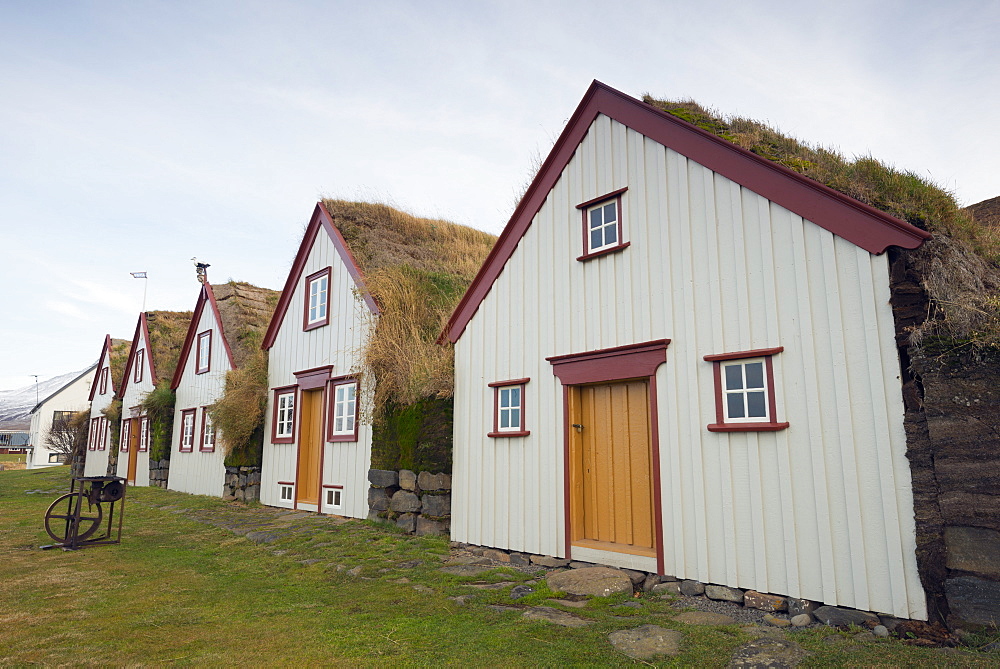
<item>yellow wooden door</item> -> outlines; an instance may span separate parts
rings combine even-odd
[[[129,420],[129,444],[127,474],[127,481],[131,484],[135,484],[138,457],[139,437],[139,429],[141,422],[140,418],[136,417]]]
[[[319,499],[322,438],[323,389],[304,391],[301,394],[300,420],[301,424],[298,445],[298,460],[296,478],[296,502],[319,506]]]
[[[576,546],[656,557],[654,497],[649,411],[649,390],[647,381],[628,381],[609,384],[575,387],[570,389],[570,505],[571,543]]]

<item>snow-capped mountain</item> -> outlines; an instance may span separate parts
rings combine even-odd
[[[9,390],[0,390],[0,429],[27,429],[30,425],[30,413],[36,404],[36,384],[32,383],[21,388]],[[54,377],[37,383],[37,401],[43,400],[82,374],[84,370],[79,370]]]

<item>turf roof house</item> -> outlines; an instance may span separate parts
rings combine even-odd
[[[886,249],[917,247],[930,235],[622,93],[594,81],[521,201],[480,273],[452,316],[445,334],[455,345],[455,436],[452,540],[587,561],[920,619],[928,616],[915,557],[914,512]]]
[[[228,372],[246,364],[260,351],[260,324],[267,324],[278,292],[235,281],[215,286],[208,282],[206,274],[171,383],[176,396],[175,403],[168,488],[189,493],[216,496],[224,496],[226,472],[225,435],[217,434],[210,412],[212,405],[224,394]],[[245,445],[259,456],[259,434],[255,444]]]
[[[114,471],[110,456],[114,450],[112,446],[112,435],[117,432],[120,423],[120,414],[109,416],[108,411],[117,396],[116,389],[121,387],[123,370],[131,344],[130,340],[114,339],[106,335],[90,390],[90,421],[84,470],[84,476],[105,476]]]
[[[358,413],[360,355],[368,337],[373,315],[380,313],[377,304],[367,292],[356,263],[323,203],[317,203],[285,284],[262,345],[269,353],[269,394],[265,420],[260,499],[265,505],[293,508],[361,518],[367,516],[366,479],[371,459],[371,422],[360,420]]]
[[[116,475],[125,478],[132,485],[143,486],[165,484],[165,479],[154,478],[150,470],[160,470],[169,457],[173,406],[159,402],[158,410],[150,411],[150,398],[154,391],[161,397],[168,394],[164,392],[177,364],[184,336],[192,316],[190,312],[150,311],[140,313],[123,374],[122,388],[119,392],[122,402],[122,414]]]
[[[487,254],[495,238],[486,233],[442,220],[422,219],[381,204],[324,200],[316,205],[262,345],[269,353],[270,403],[265,415],[261,500],[265,504],[367,518],[369,469],[451,472],[452,350],[435,344],[440,328]],[[406,516],[414,524],[413,512]]]

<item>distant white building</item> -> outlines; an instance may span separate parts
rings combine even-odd
[[[90,403],[89,398],[96,363],[82,372],[72,380],[38,403],[30,412],[31,422],[29,431],[30,451],[27,461],[27,468],[31,469],[64,464],[65,456],[52,450],[45,441],[54,422],[61,418],[66,418],[79,411],[89,410]]]

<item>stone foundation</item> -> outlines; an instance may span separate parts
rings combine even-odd
[[[149,459],[149,485],[157,487],[166,488],[168,479],[170,460],[160,460],[160,461]]]
[[[223,490],[223,499],[227,501],[235,501],[248,502],[260,500],[261,467],[234,467],[226,466],[225,480]]]
[[[420,535],[447,535],[450,530],[451,492],[451,478],[445,473],[415,472],[408,470],[393,471],[372,469],[367,476],[371,485],[368,493],[369,519],[390,521],[409,533]]]
[[[855,626],[871,629],[881,625],[887,635],[905,620],[882,614],[824,605],[819,602],[701,582],[617,567],[609,568],[628,575],[635,593],[668,594],[703,597],[714,600],[725,601],[773,614],[764,618],[768,623],[777,627],[803,627],[816,622],[839,628]],[[451,546],[494,561],[520,566],[535,566],[551,570],[580,569],[608,566],[585,562],[453,542]]]

